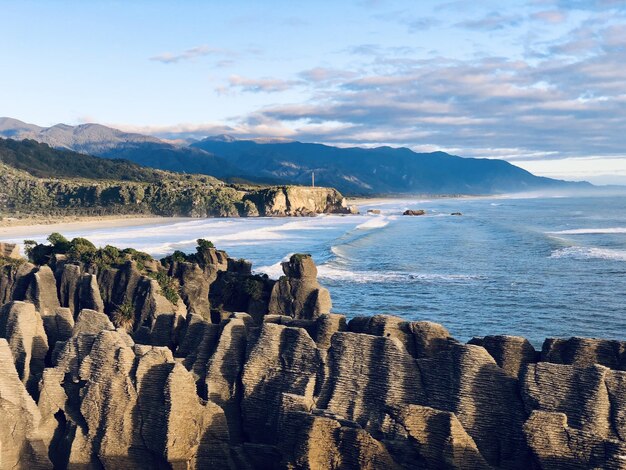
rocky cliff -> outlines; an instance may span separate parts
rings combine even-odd
[[[318,188],[282,186],[260,188],[251,186],[216,184],[214,179],[197,176],[175,176],[164,174],[159,182],[127,182],[104,180],[85,180],[36,178],[22,171],[16,170],[0,163],[0,215],[94,215],[117,214],[151,214],[163,216],[211,217],[268,216],[298,216],[322,213],[353,213],[355,209],[348,207],[342,195],[332,188]]]
[[[233,259],[202,239],[195,254],[176,253],[158,262],[134,249],[96,248],[85,240],[53,236],[50,245],[29,245],[30,260],[3,257],[0,267],[0,468],[90,468],[405,469],[440,468],[495,469],[626,468],[626,342],[579,338],[546,340],[540,352],[523,338],[507,336],[476,337],[466,345],[454,339],[442,325],[387,316],[347,318],[331,312],[330,297],[316,279],[316,269],[309,255],[296,255],[283,265],[285,276],[277,281],[252,274],[249,262]],[[15,254],[11,246],[3,245],[3,253]]]
[[[332,188],[288,186],[257,186],[225,183],[211,176],[176,173],[145,168],[125,160],[110,160],[72,152],[57,150],[33,141],[20,141],[0,139],[0,215],[92,215],[115,214],[151,214],[164,216],[215,217],[261,216],[296,216],[320,213],[349,213],[355,211],[347,206],[341,194]]]

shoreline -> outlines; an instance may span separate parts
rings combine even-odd
[[[198,219],[186,217],[163,217],[151,215],[142,216],[134,214],[132,215],[90,216],[59,216],[47,218],[27,218],[23,219],[11,218],[6,218],[0,222],[0,240],[11,241],[21,243],[23,238],[41,235],[47,235],[54,232],[60,233],[82,229],[86,227],[97,229],[158,225],[168,222],[174,223]]]

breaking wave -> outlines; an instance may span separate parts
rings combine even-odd
[[[622,261],[626,261],[626,250],[615,250],[603,248],[571,246],[573,247],[562,248],[552,252],[550,256],[552,258],[566,258],[583,260],[596,259]]]
[[[610,228],[585,228],[565,230],[552,232],[548,232],[551,234],[564,235],[593,234],[626,234],[626,227],[614,227]]]
[[[354,271],[337,268],[327,264],[318,266],[318,276],[321,280],[342,281],[346,281],[365,284],[370,283],[405,282],[417,281],[422,282],[467,282],[481,279],[481,276],[476,276],[459,274],[412,273],[396,271]]]

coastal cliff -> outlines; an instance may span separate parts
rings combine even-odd
[[[352,213],[356,209],[349,208],[341,194],[332,188],[315,188],[290,186],[258,187],[249,186],[217,184],[211,179],[198,176],[190,177],[165,175],[160,182],[125,182],[101,180],[74,180],[35,178],[21,171],[12,170],[0,163],[0,212],[9,215],[101,215],[124,214],[149,214],[161,216],[204,217],[275,216],[291,216],[312,215],[320,213]]]
[[[482,469],[626,468],[626,342],[581,338],[547,339],[539,352],[523,337],[489,336],[462,343],[452,338],[443,325],[382,315],[350,318],[332,313],[330,294],[318,283],[316,267],[309,255],[295,255],[283,265],[284,276],[277,281],[252,273],[250,262],[233,259],[206,240],[200,240],[195,254],[177,252],[159,261],[133,249],[97,248],[84,239],[68,240],[54,233],[46,245],[27,243],[30,260],[17,257],[13,245],[0,245],[0,370],[0,468],[87,468],[410,469],[437,468]]]
[[[325,213],[351,214],[357,209],[348,207],[342,195],[333,188],[298,186],[261,186],[241,184],[228,184],[211,176],[177,173],[146,168],[124,160],[109,160],[71,152],[57,150],[33,141],[16,141],[9,139],[0,139],[0,216],[39,216],[148,214],[162,216],[203,217],[274,216],[301,216]]]

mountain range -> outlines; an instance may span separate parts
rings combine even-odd
[[[211,137],[186,145],[176,145],[152,136],[125,132],[98,124],[85,124],[74,126],[59,124],[49,127],[42,127],[9,118],[0,118],[0,137],[16,139],[32,139],[58,149],[64,149],[110,159],[124,159],[149,167],[177,172],[206,174],[231,182],[250,182],[262,184],[310,184],[314,172],[316,184],[335,188],[347,195],[424,194],[494,194],[535,190],[590,187],[589,183],[575,183],[536,176],[503,160],[459,157],[442,152],[417,153],[407,148],[378,147],[374,148],[343,148],[313,143],[240,140],[226,135]]]

